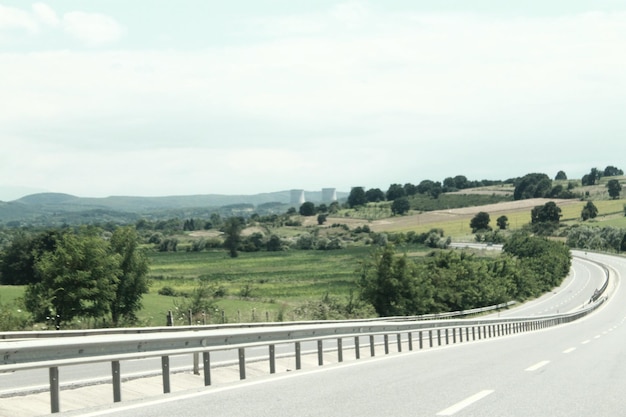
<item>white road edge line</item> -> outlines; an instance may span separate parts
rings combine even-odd
[[[442,416],[451,416],[455,414],[461,410],[478,401],[486,397],[494,392],[494,390],[483,390],[474,395],[467,398],[462,401],[457,403],[450,407],[443,410],[435,415]]]
[[[549,363],[551,361],[546,360],[537,363],[525,369],[525,371],[529,371],[530,372],[535,371],[543,367]]]

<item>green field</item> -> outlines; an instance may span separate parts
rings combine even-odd
[[[220,310],[224,310],[229,321],[237,321],[241,315],[241,321],[251,321],[253,308],[256,320],[265,320],[267,311],[273,320],[281,310],[288,318],[293,308],[307,301],[321,300],[326,294],[341,297],[347,297],[351,289],[355,289],[356,273],[360,260],[368,256],[371,248],[359,246],[335,251],[298,251],[240,253],[238,258],[229,258],[224,250],[205,252],[150,253],[151,269],[151,291],[144,299],[144,310],[141,314],[141,319],[157,325],[170,309],[175,311],[175,297],[157,295],[162,287],[170,287],[181,293],[189,293],[202,281],[218,291],[223,295],[217,298],[217,304]]]

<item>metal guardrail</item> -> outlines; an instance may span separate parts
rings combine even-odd
[[[0,340],[51,338],[88,336],[134,334],[159,333],[173,333],[192,330],[218,330],[242,328],[248,329],[253,328],[273,327],[293,325],[295,322],[255,322],[251,323],[239,323],[184,326],[171,326],[128,328],[87,329],[79,330],[55,330],[33,331],[0,332]],[[516,304],[516,301],[510,301],[506,303],[467,310],[411,316],[403,316],[346,320],[307,321],[297,322],[298,324],[307,325],[342,323],[359,323],[397,321],[431,320],[464,317],[508,308]]]
[[[12,340],[0,344],[0,373],[48,367],[49,372],[52,414],[60,411],[59,367],[70,365],[110,362],[112,371],[113,402],[121,402],[121,382],[120,361],[151,357],[161,357],[162,366],[163,392],[170,393],[170,375],[169,356],[187,353],[202,354],[204,385],[211,385],[210,353],[219,350],[238,349],[240,379],[246,379],[246,366],[245,351],[247,347],[268,346],[269,372],[275,373],[275,345],[293,343],[296,369],[301,369],[301,342],[317,341],[318,364],[323,365],[323,341],[331,339],[337,340],[339,362],[343,360],[342,339],[354,338],[355,359],[360,359],[361,349],[360,342],[363,337],[369,338],[370,356],[374,355],[374,338],[383,336],[385,345],[385,353],[389,353],[389,335],[396,335],[400,352],[403,337],[407,342],[409,351],[413,350],[416,342],[420,350],[427,343],[431,346],[453,343],[460,343],[541,329],[573,321],[590,313],[600,306],[607,298],[602,298],[577,312],[530,318],[514,318],[414,321],[384,321],[317,323],[313,324],[287,323],[281,325],[244,328],[198,329],[167,333],[155,333],[82,336],[48,339]]]

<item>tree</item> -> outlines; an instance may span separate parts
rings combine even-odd
[[[609,196],[613,199],[619,199],[622,188],[618,179],[612,179],[608,181],[607,185]]]
[[[120,254],[112,254],[106,241],[92,231],[79,234],[66,232],[60,237],[54,250],[45,252],[35,263],[35,270],[39,281],[28,285],[24,296],[26,308],[32,313],[35,320],[42,320],[48,315],[56,316],[56,326],[60,327],[61,323],[71,321],[76,317],[99,318],[109,313],[111,305],[114,299],[120,273]]]
[[[550,179],[546,174],[540,173],[531,173],[517,180],[515,184],[514,195],[515,200],[544,197],[549,193],[552,187],[552,183]]]
[[[371,202],[373,203],[380,202],[385,200],[385,193],[381,190],[378,188],[371,188],[366,191],[365,195],[367,202]]]
[[[607,166],[603,172],[603,176],[609,177],[610,176],[619,176],[624,175],[624,171],[614,166]]]
[[[588,201],[584,208],[582,209],[581,216],[583,221],[585,221],[589,219],[592,219],[596,217],[598,213],[598,209],[592,201]]]
[[[300,215],[305,216],[313,216],[316,212],[315,206],[314,203],[310,202],[305,202],[300,206],[299,211]]]
[[[224,246],[229,252],[230,257],[234,258],[238,256],[238,252],[241,241],[241,233],[243,229],[244,225],[243,219],[236,217],[230,217],[224,221],[222,230],[225,235]]]
[[[470,226],[472,230],[472,233],[476,233],[478,231],[486,231],[491,230],[491,227],[489,226],[490,218],[489,214],[485,212],[479,212],[474,216],[470,222]]]
[[[555,202],[550,201],[542,206],[537,206],[532,209],[531,216],[531,223],[546,223],[544,222],[558,223],[562,215],[561,213],[561,209],[557,206]]]
[[[556,174],[555,180],[559,180],[564,181],[562,180],[567,180],[567,176],[565,172],[561,170]]]
[[[142,297],[148,290],[148,284],[147,273],[149,272],[148,261],[145,255],[139,248],[138,236],[135,229],[130,227],[119,227],[113,233],[110,240],[111,253],[117,255],[119,272],[114,298],[111,300],[110,309],[113,326],[117,327],[122,319],[131,323],[136,322],[136,314],[142,307]]]
[[[406,213],[410,210],[410,203],[407,197],[401,197],[394,200],[391,207],[392,213],[398,215],[402,215]]]
[[[365,192],[363,187],[353,187],[348,197],[348,205],[352,208],[365,205],[368,202],[365,196]]]
[[[582,179],[582,185],[585,186],[595,185],[600,180],[602,176],[602,172],[596,168],[592,168],[589,174],[584,175]]]
[[[34,236],[30,236],[24,233],[17,234],[10,245],[0,254],[0,283],[7,285],[24,285],[36,282],[38,279],[35,272],[35,264],[42,254],[55,248],[60,235],[58,231],[50,230]]]
[[[398,198],[405,197],[406,195],[405,191],[403,186],[399,184],[391,184],[387,192],[386,193],[386,197],[387,201],[392,201],[397,199]]]
[[[322,225],[326,222],[327,218],[327,214],[322,214],[322,213],[318,215],[317,218],[318,225]]]
[[[498,228],[501,230],[503,230],[507,229],[508,225],[508,218],[506,215],[502,215],[496,220]]]

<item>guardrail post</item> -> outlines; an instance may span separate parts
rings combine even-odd
[[[323,355],[323,340],[321,339],[317,341],[318,362],[318,366],[322,366],[324,362]]]
[[[438,346],[441,346],[442,344],[441,329],[437,329],[437,334]]]
[[[375,339],[374,335],[370,335],[369,338],[370,349],[370,353],[371,357],[374,357],[375,355]]]
[[[432,330],[429,330],[429,347],[433,348],[433,335]]]
[[[445,335],[446,345],[450,344],[449,343],[449,330],[447,327],[445,330]]]
[[[239,366],[240,380],[245,380],[246,378],[245,357],[245,348],[239,348],[238,350]]]
[[[199,364],[199,354],[200,353],[197,352],[193,353],[193,374],[196,375],[200,375]]]
[[[211,380],[210,359],[210,352],[203,352],[203,364],[204,382],[205,386],[210,386],[211,384]]]
[[[408,347],[409,351],[413,351],[413,343],[412,332],[408,332]]]
[[[355,352],[355,357],[356,359],[360,359],[360,341],[359,336],[355,336],[354,340]]]
[[[338,337],[337,342],[338,358],[338,362],[343,362],[343,348],[342,339]]]
[[[301,368],[301,342],[295,342],[295,356],[296,370],[300,370]]]
[[[113,394],[114,402],[121,402],[121,383],[120,362],[118,361],[111,361],[112,371],[112,376]]]
[[[423,333],[420,329],[419,334],[419,349],[422,350],[423,348]]]
[[[456,337],[457,329],[456,328],[452,328],[453,343],[454,345],[457,341],[456,342]]]
[[[402,346],[401,333],[398,333],[397,336],[397,346],[398,352],[402,352]]]
[[[169,356],[162,356],[161,360],[162,364],[162,370],[163,390],[164,394],[170,393],[171,389],[170,382],[170,363]]]
[[[460,338],[459,342],[462,343],[463,343],[463,328],[459,328],[459,340]]]
[[[476,341],[474,340],[476,340],[476,335],[475,328],[476,327],[472,326],[472,340]]]
[[[276,345],[273,344],[269,345],[269,358],[270,374],[274,374],[276,372],[275,353],[275,346]]]
[[[60,395],[59,372],[58,367],[50,367],[49,370],[50,392],[51,398],[51,413],[58,413],[60,410]]]
[[[388,353],[389,355],[389,341],[388,334],[385,334],[384,337],[384,348],[386,356]]]

